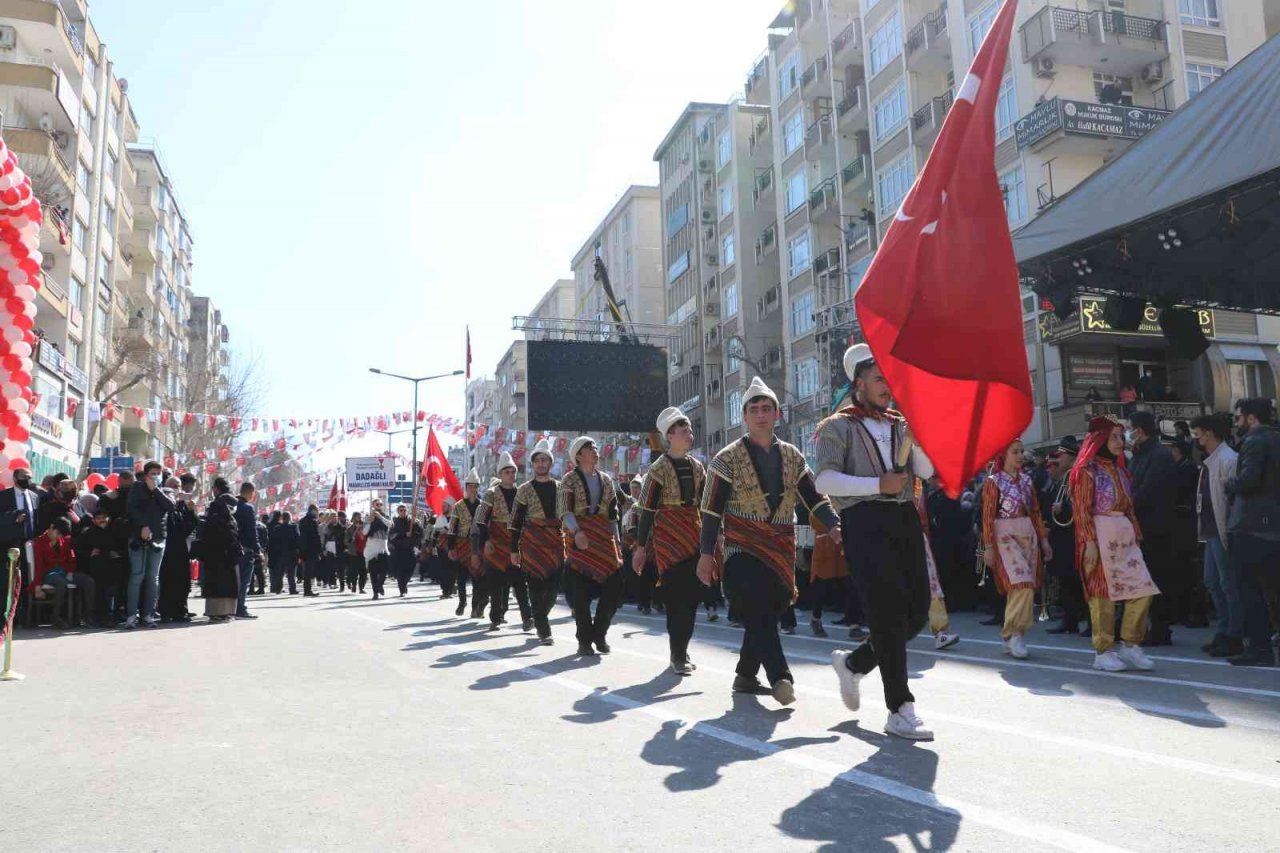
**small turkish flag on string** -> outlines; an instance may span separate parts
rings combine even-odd
[[[229,419],[230,425],[232,430],[239,431],[241,426],[242,419],[239,417],[230,417]]]
[[[131,406],[131,411],[135,416],[141,420],[145,419],[144,409],[140,406]]]
[[[182,419],[182,423],[184,427],[190,426],[195,420],[194,414],[187,412],[183,414]]]
[[[169,425],[171,418],[171,412],[167,410],[160,410],[158,416],[159,423],[163,425]]]
[[[207,425],[210,430],[216,429],[218,425],[219,421],[219,416],[211,414],[207,416]]]
[[[80,405],[80,401],[68,396],[66,405],[67,417],[70,419],[74,419],[78,411]]]
[[[874,356],[922,448],[932,460],[945,490],[953,497],[987,460],[1021,434],[1032,415],[1032,394],[1024,341],[1018,278],[1001,188],[994,168],[994,116],[1015,16],[1016,0],[1005,0],[960,87],[926,164],[890,226],[855,297],[858,318]]]

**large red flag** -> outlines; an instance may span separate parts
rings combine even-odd
[[[331,489],[327,505],[327,509],[335,511],[339,509],[339,482],[336,477],[334,483]]]
[[[872,351],[920,445],[933,461],[945,490],[954,497],[983,463],[1021,434],[1031,419],[1033,398],[1024,342],[1018,277],[1002,195],[994,168],[994,115],[1014,21],[1016,0],[1005,0],[959,89],[926,164],[890,226],[855,298],[858,317]]]
[[[429,427],[427,449],[420,475],[420,493],[425,492],[426,501],[436,515],[442,514],[444,499],[448,497],[458,500],[462,499],[464,493],[460,483],[437,439],[433,428]]]

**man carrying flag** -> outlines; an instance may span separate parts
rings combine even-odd
[[[859,678],[879,665],[890,712],[886,732],[911,739],[933,739],[916,715],[906,680],[906,644],[927,622],[929,589],[918,518],[910,505],[912,480],[936,471],[946,492],[953,497],[986,460],[1018,438],[1032,415],[1032,394],[1024,344],[1017,270],[994,159],[995,111],[1016,10],[1016,0],[1005,0],[962,83],[928,160],[888,230],[854,299],[858,317],[869,346],[851,348],[844,360],[859,402],[825,422],[820,436],[819,488],[845,505],[845,552],[854,576],[869,594],[867,605],[873,616],[871,645],[831,655],[846,706],[859,708]],[[874,532],[866,527],[874,515],[884,526]],[[906,418],[888,410],[895,397]],[[910,449],[915,438],[928,456]]]

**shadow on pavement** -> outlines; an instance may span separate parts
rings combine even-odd
[[[429,666],[434,669],[445,669],[456,668],[466,663],[486,660],[486,657],[481,657],[470,651],[460,651],[442,656],[434,663]],[[497,649],[485,649],[485,656],[501,659],[531,657],[532,644],[524,643],[519,645]],[[404,651],[413,650],[413,646],[407,646]],[[455,641],[448,644],[455,645]]]
[[[577,670],[585,669],[599,665],[601,661],[600,656],[581,656],[571,654],[563,657],[517,669],[480,677],[468,688],[476,691],[504,689],[516,683],[534,681]],[[537,640],[531,640],[527,647],[531,648],[536,645]]]
[[[794,712],[792,708],[772,709],[762,706],[760,697],[744,694],[733,694],[732,708],[719,718],[696,722],[691,727],[682,721],[666,721],[641,750],[641,758],[652,765],[679,768],[664,780],[665,787],[672,792],[696,791],[711,787],[719,782],[724,768],[732,764],[760,759],[773,752],[838,741],[838,736],[788,738],[774,741],[770,740],[778,724],[790,718]],[[744,746],[736,746],[716,734],[704,734],[701,729],[715,729],[767,743],[771,750],[766,753]]]
[[[701,690],[682,693],[667,693],[670,689],[681,683],[682,678],[666,669],[647,682],[611,691],[604,687],[598,687],[589,695],[574,702],[573,707],[577,713],[562,715],[562,719],[570,722],[589,725],[611,721],[617,717],[619,711],[638,705],[650,705],[701,694]],[[599,656],[590,656],[595,660],[599,660]]]

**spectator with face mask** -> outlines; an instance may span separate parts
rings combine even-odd
[[[126,617],[122,627],[129,631],[136,627],[140,616],[145,627],[158,627],[155,611],[158,596],[158,580],[166,543],[169,515],[175,508],[174,502],[161,487],[162,465],[158,462],[149,460],[144,467],[142,483],[130,489],[127,502],[127,514],[129,525],[129,556],[130,568],[127,594]]]

